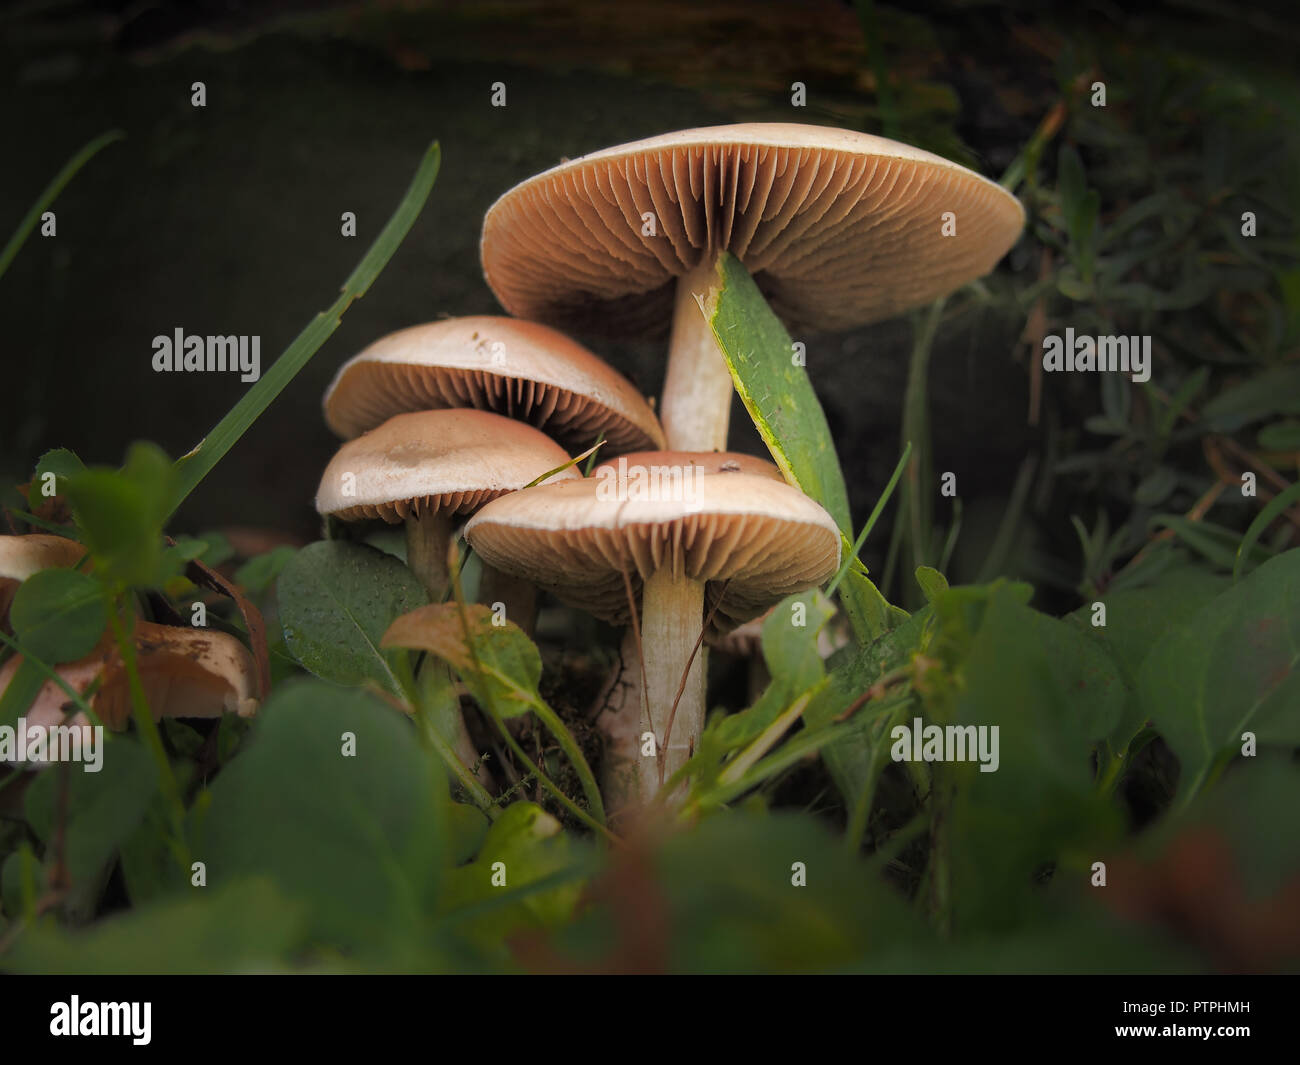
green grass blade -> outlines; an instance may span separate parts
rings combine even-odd
[[[1256,544],[1270,524],[1288,507],[1300,499],[1300,483],[1292,485],[1275,497],[1252,522],[1245,533],[1237,550],[1233,566],[1233,579],[1234,583],[1240,579],[1247,562],[1251,557]]]
[[[343,314],[353,301],[363,296],[406,236],[426,202],[437,176],[440,164],[440,145],[435,141],[428,148],[402,201],[364,257],[345,282],[340,296],[331,307],[314,318],[276,361],[194,449],[179,460],[180,486],[172,507],[173,513],[308,362],[339,325]]]
[[[4,274],[30,234],[34,230],[42,215],[55,200],[72,178],[92,157],[109,144],[124,138],[125,134],[120,130],[111,130],[97,137],[88,143],[69,160],[49,184],[21,222],[0,253],[0,277]]]

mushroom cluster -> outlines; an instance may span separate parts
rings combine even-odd
[[[346,439],[324,471],[315,500],[318,513],[346,522],[376,519],[405,526],[408,564],[435,603],[448,593],[448,553],[456,526],[494,499],[539,482],[549,484],[582,478],[565,447],[580,451],[602,441],[609,450],[622,451],[663,444],[662,430],[646,399],[607,363],[569,338],[544,325],[502,317],[477,316],[447,320],[403,329],[376,341],[341,367],[323,398],[326,422]],[[535,614],[534,587],[487,566],[480,582],[480,596],[504,606],[505,616],[531,633]],[[452,745],[459,757],[490,781],[462,718],[455,719]]]
[[[608,621],[632,623],[624,648],[624,697],[603,711],[605,807],[616,812],[642,806],[692,754],[705,722],[705,635],[715,637],[759,615],[787,595],[824,583],[840,566],[840,532],[825,510],[786,482],[771,463],[726,452],[733,391],[731,374],[703,309],[721,255],[731,253],[747,267],[777,313],[791,326],[822,330],[861,326],[924,304],[991,270],[1024,228],[1024,209],[1005,189],[958,165],[905,144],[850,131],[794,124],[752,124],[688,130],[626,144],[563,163],[510,189],[487,211],[480,244],[485,279],[510,313],[567,329],[644,336],[671,333],[660,411],[667,449],[602,463],[591,478],[528,488],[485,505],[465,528],[468,541],[487,564],[527,580]]]

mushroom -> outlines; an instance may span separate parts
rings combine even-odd
[[[33,574],[47,568],[70,568],[77,565],[86,552],[84,545],[67,537],[45,534],[0,535],[0,623],[8,628],[8,612],[18,586]]]
[[[374,429],[344,444],[325,468],[315,502],[318,512],[346,521],[380,519],[391,524],[406,522],[408,563],[435,602],[444,598],[448,587],[447,559],[455,516],[469,514],[501,494],[516,491],[569,461],[569,455],[545,434],[517,421],[480,410],[436,410],[397,414]],[[578,479],[581,475],[572,466],[554,475],[555,480]]]
[[[743,622],[786,596],[824,581],[839,567],[840,535],[832,519],[816,502],[782,481],[771,465],[746,456],[650,452],[603,464],[589,478],[534,487],[503,497],[484,507],[468,524],[464,533],[473,547],[490,565],[525,578],[608,622],[629,620],[628,587],[641,602],[640,633],[649,720],[640,711],[635,730],[624,720],[615,729],[605,773],[609,805],[616,809],[642,804],[692,754],[704,724],[706,670],[697,649],[707,612],[718,630]],[[636,758],[640,733],[647,728],[655,734],[658,767]]]
[[[650,446],[663,446],[664,436],[652,409],[632,384],[592,353],[563,334],[539,324],[502,317],[477,316],[452,319],[404,329],[376,341],[341,367],[324,398],[325,420],[337,434],[348,439],[375,428],[394,415],[405,412],[451,408],[484,409],[528,423],[576,451],[590,447],[603,433],[609,454]]]
[[[480,253],[486,281],[510,313],[566,327],[649,335],[673,323],[660,415],[669,448],[703,451],[726,448],[733,383],[699,303],[710,288],[718,256],[726,250],[739,257],[789,326],[832,330],[860,326],[924,304],[988,272],[1014,243],[1024,224],[1024,210],[1009,192],[966,168],[911,146],[854,131],[806,125],[753,123],[682,131],[614,147],[563,163],[510,189],[487,211]]]
[[[172,626],[137,620],[133,633],[139,675],[153,718],[213,718],[230,712],[245,718],[254,714],[258,706],[256,666],[250,653],[237,638],[218,630]],[[124,730],[131,715],[131,698],[127,672],[113,637],[107,635],[88,656],[58,667],[59,676],[74,690],[84,695],[97,680],[98,684],[89,704],[104,726],[116,731]],[[76,713],[69,722],[65,720],[68,695],[52,678],[45,682],[22,718],[26,732],[60,726],[86,729],[91,726],[84,713]],[[0,667],[0,691],[6,689],[23,660],[19,654]]]

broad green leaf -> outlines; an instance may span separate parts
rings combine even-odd
[[[825,673],[819,645],[819,635],[834,613],[834,607],[819,590],[814,589],[788,598],[774,608],[762,625],[762,650],[768,670],[773,679],[783,682],[793,692],[801,692],[817,683]]]
[[[28,492],[29,506],[34,509],[49,498],[46,489],[46,474],[54,474],[53,494],[60,495],[66,490],[66,477],[85,471],[85,466],[76,454],[67,449],[54,449],[43,454],[37,463]]]
[[[102,761],[98,772],[85,772],[85,765],[73,763],[67,777],[67,808],[64,835],[64,857],[72,885],[71,906],[85,917],[94,911],[100,887],[99,880],[109,862],[139,826],[159,787],[157,766],[144,746],[129,737],[120,737],[107,744],[101,740]],[[40,773],[25,796],[25,815],[33,831],[48,846],[52,841],[55,828],[61,772],[50,770]]]
[[[938,690],[950,692],[949,719],[935,723],[987,730],[975,738],[984,745],[977,759],[941,765],[955,792],[951,813],[952,924],[955,929],[1004,928],[1021,922],[1044,902],[1034,879],[1035,872],[1064,853],[1101,846],[1118,831],[1118,813],[1095,792],[1088,742],[1114,725],[1124,698],[1118,675],[1107,657],[1082,651],[1087,639],[1066,624],[1036,613],[1019,601],[1014,586],[991,587],[976,630],[961,633],[951,646],[968,648],[956,668],[957,684]],[[927,722],[934,721],[929,698],[925,699]],[[960,616],[955,611],[942,611],[941,621]],[[939,632],[930,653],[945,637]]]
[[[864,647],[847,647],[832,657],[829,687],[805,710],[804,719],[809,730],[826,727],[886,673],[906,664],[921,645],[930,610],[929,605]],[[872,712],[865,710],[853,719],[857,726],[822,750],[822,757],[838,789],[851,810],[858,803],[871,778],[873,762],[880,752],[868,726]]]
[[[456,916],[455,932],[497,949],[507,935],[529,928],[550,928],[571,918],[582,892],[582,881],[570,881],[552,889],[528,895],[511,904],[460,917],[458,911],[471,911],[495,895],[532,885],[575,864],[581,849],[562,831],[559,822],[534,803],[517,802],[507,807],[488,831],[474,861],[448,872],[442,912]]]
[[[826,509],[841,530],[843,552],[852,554],[853,534],[846,487],[825,416],[804,367],[793,362],[792,340],[743,265],[733,255],[725,254],[719,259],[716,284],[705,300],[705,312],[731,372],[737,390],[758,431],[785,477]],[[861,564],[856,562],[841,585],[841,595],[857,633],[879,634],[902,618],[884,599]]]
[[[760,972],[825,971],[907,939],[919,931],[914,915],[871,868],[843,850],[836,839],[811,816],[781,812],[762,815],[730,810],[705,819],[698,826],[669,840],[655,860],[656,895],[663,894],[667,905],[667,968],[674,972]],[[793,886],[801,874],[804,886]]]
[[[1291,550],[1265,563],[1182,622],[1173,626],[1152,650],[1141,670],[1138,687],[1142,706],[1182,763],[1178,790],[1187,800],[1199,790],[1216,762],[1240,748],[1244,731],[1254,733],[1260,745],[1300,745],[1300,616],[1300,550]]]
[[[68,931],[47,924],[28,929],[4,956],[4,968],[11,972],[79,975],[164,974],[262,972],[277,965],[287,965],[305,943],[305,907],[290,900],[265,879],[247,879],[109,918],[84,931]]]
[[[149,443],[136,443],[130,448],[122,469],[91,468],[67,476],[65,489],[84,542],[94,558],[96,575],[102,580],[135,587],[159,587],[181,570],[181,561],[174,553],[165,556],[162,532],[176,478],[172,464],[161,450]]]
[[[49,664],[70,662],[88,655],[99,641],[108,622],[108,612],[104,589],[98,580],[77,570],[52,568],[38,572],[23,582],[15,594],[10,610],[10,619],[14,632],[26,650]]]
[[[448,847],[451,863],[455,865],[461,865],[473,858],[481,849],[492,823],[482,811],[472,805],[452,802],[448,807]]]
[[[310,907],[312,929],[320,941],[345,947],[393,946],[416,930],[437,896],[443,861],[442,812],[447,800],[446,783],[417,745],[409,721],[372,695],[302,679],[283,686],[262,708],[249,747],[223,769],[208,792],[210,803],[195,814],[194,853],[206,862],[209,891],[249,876],[269,876],[285,896]]]
[[[540,654],[530,639],[512,622],[495,625],[493,610],[482,604],[468,604],[462,607],[453,601],[421,607],[394,620],[383,636],[381,646],[385,648],[402,647],[427,651],[447,662],[461,677],[479,704],[485,709],[507,718],[519,716],[534,710],[541,700],[538,690],[542,669]]]
[[[948,590],[949,585],[945,576],[937,570],[928,566],[919,566],[916,571],[915,576],[917,581],[926,597],[927,601],[931,602],[942,593]]]
[[[1088,638],[1097,642],[1115,662],[1127,692],[1124,710],[1107,739],[1112,751],[1121,757],[1146,721],[1146,712],[1136,692],[1142,665],[1151,649],[1166,631],[1189,617],[1229,585],[1228,579],[1200,567],[1184,564],[1165,570],[1154,584],[1139,588],[1110,592],[1096,600],[1106,606],[1105,625],[1093,625],[1094,610],[1090,602],[1064,620],[1077,626]]]
[[[742,264],[733,256],[725,253],[718,262],[716,287],[706,299],[706,311],[713,332],[728,363],[737,390],[779,468],[787,478],[824,507],[847,536],[852,537],[847,493],[826,419],[804,367],[794,363],[791,338]]]
[[[343,685],[359,685],[369,681],[396,695],[402,691],[393,669],[398,652],[380,648],[382,636],[395,619],[427,601],[427,595],[411,571],[397,559],[364,545],[340,541],[319,541],[302,548],[282,569],[277,585],[279,613],[288,650],[306,669],[326,680]]]

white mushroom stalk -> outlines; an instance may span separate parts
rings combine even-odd
[[[617,624],[639,619],[636,636],[624,641],[623,673],[598,724],[607,741],[602,772],[607,811],[624,812],[643,807],[696,751],[705,721],[707,668],[702,638],[712,605],[712,627],[724,630],[752,617],[781,598],[826,580],[839,564],[840,536],[833,521],[820,506],[783,481],[772,465],[746,456],[668,452],[630,455],[598,467],[593,478],[526,489],[489,503],[466,526],[466,537],[479,555],[495,567],[527,578],[566,601]],[[690,471],[688,492],[671,473]],[[645,477],[623,484],[626,470],[649,474]]]
[[[705,452],[725,450],[727,444],[731,406],[734,392],[731,374],[700,302],[708,291],[717,262],[717,256],[708,256],[694,269],[682,275],[676,282],[674,310],[660,416],[669,447],[675,450]]]

